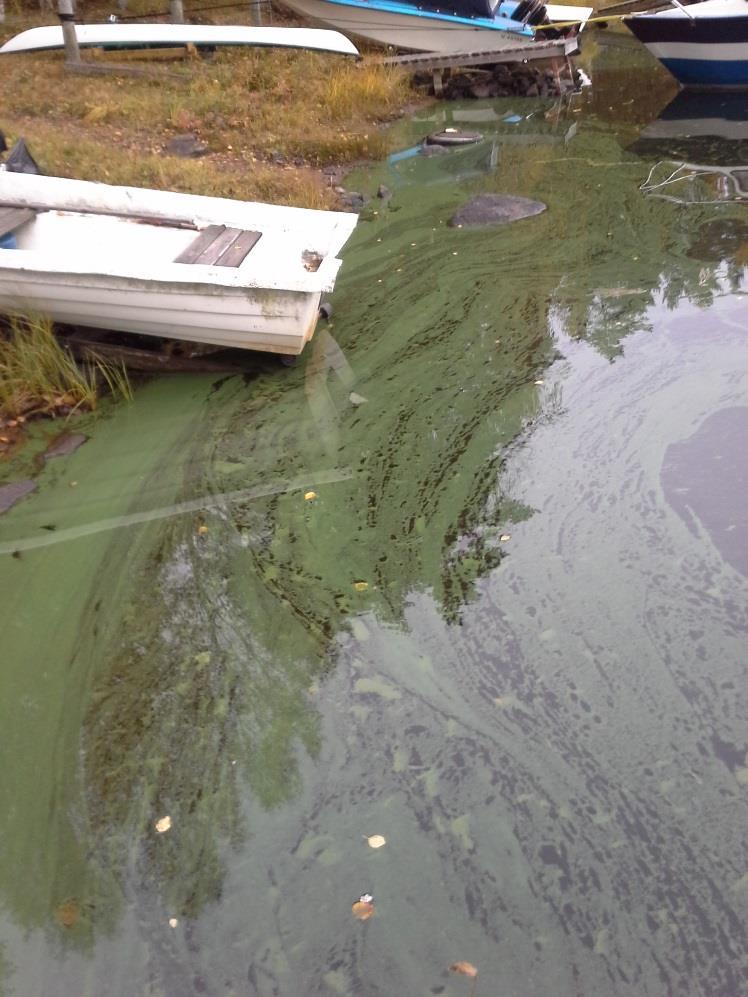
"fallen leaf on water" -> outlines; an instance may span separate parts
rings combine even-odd
[[[78,922],[80,912],[79,904],[74,900],[68,900],[58,906],[55,912],[55,918],[62,927],[71,928]]]
[[[170,918],[168,923],[171,928],[176,928],[178,924],[178,919],[176,918]]]
[[[501,534],[499,538],[500,542],[507,542],[512,539],[510,534]]]
[[[204,525],[200,525],[197,529],[197,534],[202,535],[208,534],[209,530],[207,526],[203,524]]]
[[[354,589],[359,592],[362,592],[367,590],[369,586],[368,582],[360,580],[354,582],[353,585]]]
[[[370,894],[363,894],[352,906],[352,912],[354,917],[360,920],[365,921],[372,917],[375,909],[374,905],[373,898]]]
[[[317,498],[317,493],[310,490],[305,493],[304,496],[305,501],[312,501]]]
[[[477,978],[478,974],[477,968],[471,963],[464,961],[456,962],[449,966],[449,970],[454,973],[464,975],[471,978]]]
[[[535,386],[536,385],[543,385],[544,383],[545,382],[541,379],[538,379],[534,381]]]
[[[155,830],[159,833],[163,833],[167,831],[171,828],[172,824],[171,817],[167,815],[155,822]]]
[[[374,849],[380,848],[386,844],[386,840],[385,837],[379,834],[375,834],[367,837],[367,842],[369,846]]]

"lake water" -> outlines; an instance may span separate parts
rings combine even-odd
[[[78,451],[36,470],[39,489],[0,518],[1,651],[0,690],[0,992],[5,996],[212,995],[398,997],[432,995],[501,997],[738,997],[746,988],[748,881],[746,846],[748,602],[748,215],[725,168],[748,163],[748,113],[734,102],[710,122],[704,102],[665,111],[674,93],[667,76],[633,46],[589,47],[592,87],[564,101],[505,100],[434,106],[397,126],[392,146],[405,153],[354,180],[367,194],[386,183],[393,198],[370,203],[344,255],[330,326],[321,325],[300,364],[290,371],[262,360],[244,377],[190,376],[156,379],[138,388],[135,401],[74,423],[91,437]],[[447,228],[453,210],[477,192],[513,193],[543,200],[547,212],[505,228],[472,231]],[[425,134],[449,126],[481,130],[481,144],[435,157],[407,154]],[[364,892],[374,895],[375,916],[358,922],[350,907]],[[5,479],[28,475],[33,449],[2,470]],[[447,971],[458,960],[477,967],[478,980]]]

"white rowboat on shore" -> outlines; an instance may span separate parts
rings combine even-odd
[[[0,248],[0,312],[45,314],[58,322],[297,356],[314,333],[322,294],[332,290],[341,261],[336,256],[357,224],[355,214],[305,209],[0,171],[0,246],[9,242],[13,248]]]

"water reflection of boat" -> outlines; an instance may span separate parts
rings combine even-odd
[[[703,136],[724,139],[730,142],[748,141],[748,100],[743,93],[702,93],[686,91],[677,95],[660,114],[658,118],[645,127],[641,134],[641,139],[696,139]]]
[[[680,4],[656,12],[635,14],[624,20],[630,30],[683,86],[705,88],[748,88],[748,6],[744,0],[704,0],[686,7]]]
[[[5,230],[12,240],[0,249],[0,309],[13,312],[33,310],[60,322],[291,355],[299,354],[316,329],[321,294],[332,289],[341,262],[336,256],[357,223],[354,214],[310,210],[5,172],[0,172],[0,202],[4,207]]]
[[[406,148],[395,151],[388,158],[388,183],[396,185],[415,181],[419,187],[460,182],[491,174],[496,170],[502,158],[502,151],[515,147],[532,147],[540,145],[567,145],[577,133],[577,122],[561,121],[560,105],[536,104],[522,114],[494,105],[475,107],[448,103],[427,110],[414,119],[432,132],[460,131],[456,124],[480,125],[481,133],[467,132],[481,138],[469,145],[441,146],[424,139]]]
[[[554,131],[547,127],[543,129],[538,124],[490,135],[473,145],[447,149],[422,142],[391,154],[387,159],[391,181],[408,180],[411,174],[416,170],[418,186],[426,186],[445,182],[463,181],[493,173],[501,160],[501,152],[503,147],[567,144],[576,132],[575,124],[563,131]],[[464,120],[457,111],[453,120]]]
[[[507,48],[531,47],[535,40],[546,41],[550,38],[548,31],[535,32],[535,26],[549,21],[574,22],[574,26],[562,29],[566,34],[575,34],[578,24],[589,18],[592,8],[563,5],[545,5],[539,0],[523,0],[519,3],[494,0],[454,0],[441,4],[435,0],[418,5],[398,0],[283,0],[285,5],[304,17],[349,34],[396,48],[448,54]]]

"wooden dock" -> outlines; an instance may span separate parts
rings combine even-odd
[[[463,50],[450,53],[412,53],[390,57],[383,60],[384,64],[401,68],[407,71],[429,71],[433,73],[435,94],[441,94],[443,87],[443,72],[461,68],[476,67],[508,63],[524,63],[541,60],[564,61],[568,66],[570,57],[579,51],[579,42],[577,36],[545,41],[527,41],[519,43],[513,40],[502,46],[490,49]]]

